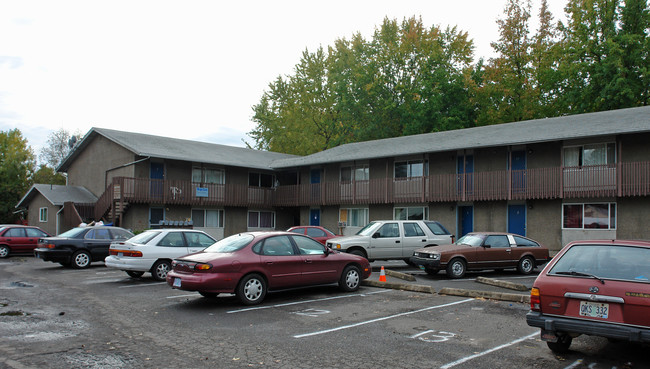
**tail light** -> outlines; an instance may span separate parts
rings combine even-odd
[[[57,246],[53,244],[40,244],[39,242],[38,247],[40,248],[44,248],[53,249]]]
[[[454,244],[455,242],[455,236],[453,235],[451,235],[451,243]]]
[[[123,255],[121,256],[130,257],[143,257],[142,251],[128,250],[110,249],[109,252],[110,255],[117,255],[121,253]]]
[[[193,269],[197,272],[208,272],[212,269],[212,265],[207,263],[196,263]]]
[[[540,292],[539,288],[534,287],[531,289],[530,304],[530,310],[540,312],[541,310],[541,301]]]

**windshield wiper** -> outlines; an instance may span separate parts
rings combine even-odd
[[[555,272],[555,274],[564,275],[579,276],[590,277],[596,279],[602,283],[600,284],[605,284],[605,283],[604,279],[592,274],[585,273],[573,271],[561,271],[559,272]]]

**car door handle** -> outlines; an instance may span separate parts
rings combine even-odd
[[[305,261],[304,259],[305,263],[312,263],[312,260],[310,259],[305,259]]]
[[[396,240],[395,243],[400,243],[400,241],[398,240]]]
[[[426,239],[422,239],[421,242],[427,242],[427,240]]]
[[[9,237],[6,241],[10,242],[11,241],[13,240],[10,238]]]
[[[271,265],[274,263],[271,261],[267,261],[266,263],[267,265]]]

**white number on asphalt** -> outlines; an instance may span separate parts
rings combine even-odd
[[[422,341],[435,343],[447,341],[451,338],[455,337],[455,334],[449,332],[430,330],[429,330],[416,334],[409,338],[416,338]]]

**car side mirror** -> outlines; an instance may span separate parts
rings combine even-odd
[[[490,244],[486,244],[482,246],[485,248],[491,248],[491,245]]]
[[[324,250],[324,254],[325,256],[329,255],[332,251],[329,247],[325,247]]]

